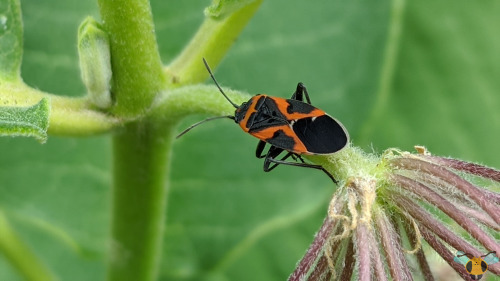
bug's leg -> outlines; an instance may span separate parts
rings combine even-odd
[[[263,152],[267,143],[266,142],[261,140],[258,144],[256,150],[256,157],[259,158],[263,158],[265,157],[267,153],[263,154]]]
[[[264,172],[268,172],[272,170],[277,166],[279,165],[279,164],[269,161],[269,159],[273,159],[283,152],[284,150],[276,147],[272,145],[265,156],[264,167]],[[285,160],[289,157],[293,155],[293,153],[289,152],[286,155],[280,159],[283,161]]]
[[[297,154],[293,154],[292,157],[293,159],[297,161],[297,159],[301,161],[302,163],[306,163],[305,162],[301,156]]]
[[[275,159],[271,157],[266,157],[266,159],[265,166],[267,162],[272,162],[276,165],[271,166],[272,168],[268,170],[268,171],[280,164],[292,166],[311,168],[321,170],[329,176],[336,185],[338,183],[334,177],[325,169],[320,165],[316,165],[305,163],[297,163],[293,162],[285,161],[284,160],[289,157],[291,153],[288,153],[286,156],[279,160]],[[266,171],[265,167],[264,170]]]
[[[291,99],[302,101],[304,101],[304,97],[305,95],[308,104],[311,104],[310,98],[306,88],[302,82],[299,82],[297,85],[296,91],[292,94]]]

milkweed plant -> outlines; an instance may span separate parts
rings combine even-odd
[[[38,90],[23,82],[20,69],[23,52],[23,27],[19,0],[3,0],[1,5],[0,28],[0,136],[33,137],[43,144],[49,135],[73,137],[107,134],[112,135],[113,175],[110,245],[107,256],[107,280],[114,281],[132,280],[136,281],[157,280],[163,239],[163,226],[168,198],[165,183],[168,177],[173,139],[180,120],[192,114],[233,115],[235,110],[220,94],[214,85],[200,85],[209,76],[202,62],[204,56],[213,68],[218,65],[244,27],[259,7],[262,0],[216,1],[205,10],[206,18],[190,42],[172,62],[165,66],[160,58],[155,36],[151,9],[148,0],[126,1],[98,0],[101,21],[88,16],[78,29],[78,48],[81,76],[87,90],[87,96],[76,98],[56,95]],[[470,278],[464,266],[453,261],[456,251],[462,251],[478,257],[493,250],[500,254],[498,239],[500,216],[499,171],[478,164],[432,155],[424,146],[416,146],[415,153],[390,148],[380,154],[366,153],[351,143],[335,154],[303,156],[308,162],[323,166],[337,181],[323,223],[303,257],[287,280],[411,280],[415,279],[436,280],[428,256],[437,254],[466,281]],[[17,233],[7,217],[0,210],[0,251],[12,267],[26,280],[58,280],[57,274],[46,266],[40,253],[35,253]],[[241,91],[224,89],[237,105],[249,99],[249,95]],[[494,264],[487,269],[491,275],[500,275],[500,265]]]

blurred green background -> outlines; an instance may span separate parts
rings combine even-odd
[[[216,77],[222,85],[254,94],[263,93],[283,97],[290,96],[299,80],[307,86],[313,103],[341,121],[348,128],[354,145],[379,153],[392,146],[411,151],[415,144],[426,145],[432,153],[500,167],[498,144],[500,136],[500,41],[500,1],[288,1],[266,0],[216,71]],[[262,171],[262,161],[253,157],[257,140],[245,134],[230,121],[219,120],[203,125],[175,142],[172,163],[171,184],[160,280],[285,280],[304,253],[321,223],[335,185],[320,171],[281,166],[270,174]],[[31,139],[0,138],[0,206],[21,236],[62,280],[104,280],[106,251],[108,246],[111,172],[109,135],[81,139],[52,137],[43,146]],[[76,41],[78,24],[89,14],[99,19],[96,1],[58,0],[22,0],[25,35],[25,49],[22,70],[24,80],[33,87],[56,94],[78,96],[85,92],[79,75]],[[161,55],[166,65],[178,54],[203,20],[203,9],[211,1],[172,1],[152,0],[152,5]],[[22,280],[0,254],[0,280]],[[181,123],[179,130],[204,117],[194,115]]]

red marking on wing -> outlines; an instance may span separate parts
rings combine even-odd
[[[271,144],[289,151],[299,154],[309,154],[305,146],[302,142],[296,135],[295,133],[289,125],[284,125],[280,126],[276,126],[268,128],[255,132],[249,133],[258,139],[266,141]],[[282,130],[285,135],[293,139],[294,143],[293,147],[285,147],[278,145],[273,144],[272,139],[274,135],[278,130]]]
[[[286,116],[287,120],[293,120],[305,118],[310,117],[316,117],[321,116],[326,114],[325,112],[317,108],[316,108],[312,111],[309,113],[300,113],[296,112],[292,113],[288,113],[287,110],[289,104],[287,100],[283,98],[273,97],[272,99],[274,100],[277,105],[280,112],[285,116]]]

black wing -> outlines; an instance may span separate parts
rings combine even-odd
[[[311,117],[299,119],[293,124],[293,129],[295,133],[305,146],[309,152],[316,154],[330,154],[339,151],[347,145],[349,137],[347,131],[340,122],[328,115],[324,115],[316,117]]]

